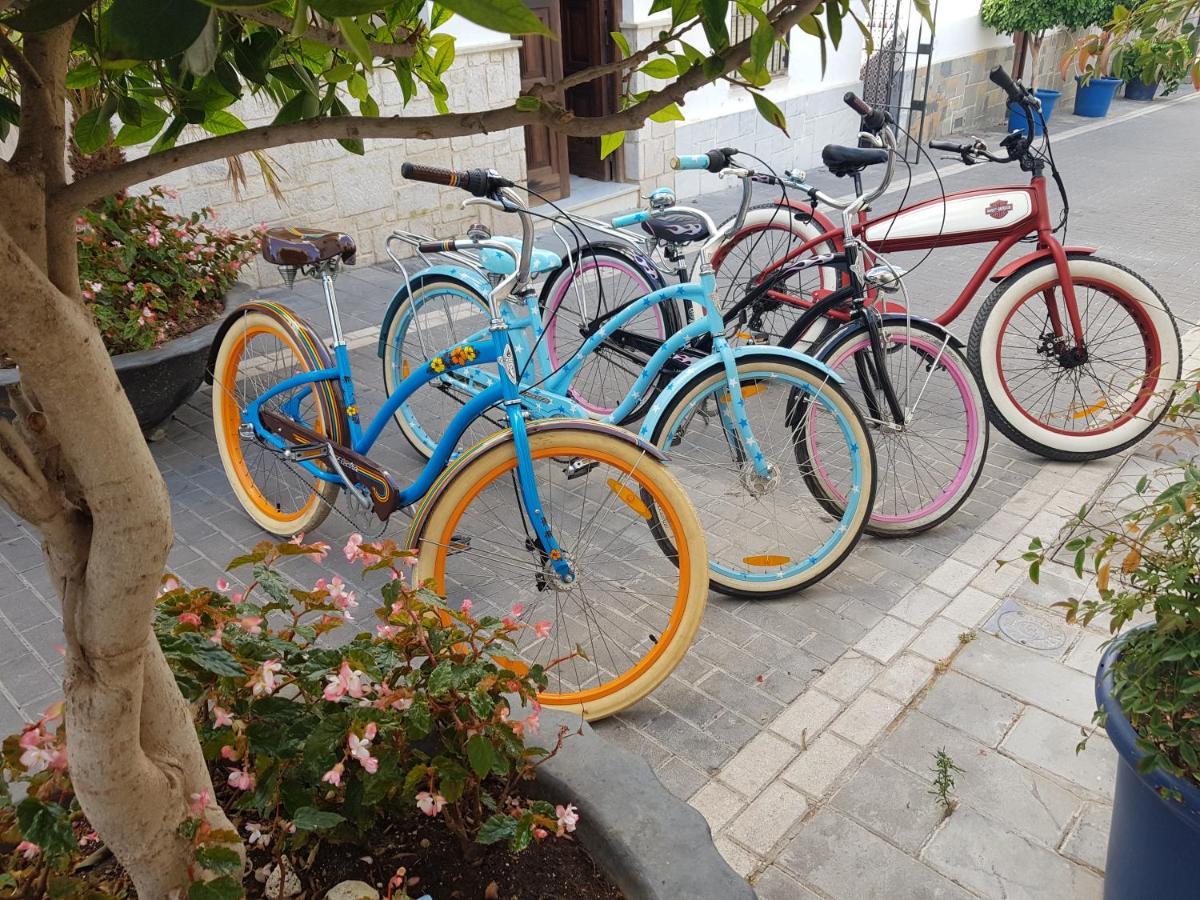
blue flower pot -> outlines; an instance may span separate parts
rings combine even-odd
[[[1075,100],[1074,114],[1078,116],[1099,118],[1107,115],[1112,101],[1121,83],[1120,79],[1105,77],[1093,77],[1084,85],[1081,77],[1077,76],[1076,80],[1079,85]]]
[[[1128,900],[1142,897],[1157,900],[1182,900],[1198,896],[1194,863],[1200,856],[1200,787],[1158,769],[1141,775],[1137,764],[1144,754],[1136,746],[1137,735],[1112,694],[1113,678],[1111,669],[1129,635],[1113,643],[1102,658],[1096,678],[1096,700],[1106,713],[1105,729],[1119,755],[1105,876],[1105,900]]]
[[[1049,120],[1057,102],[1061,95],[1060,91],[1039,88],[1034,91],[1035,95],[1041,100],[1042,106],[1041,116],[1034,114],[1033,119],[1033,132],[1035,136],[1043,134],[1042,120]],[[1009,131],[1026,129],[1027,115],[1022,107],[1013,105],[1010,101],[1008,105],[1009,112],[1008,119],[1008,127]]]
[[[1153,99],[1159,87],[1159,82],[1147,84],[1138,79],[1134,79],[1127,82],[1124,95],[1126,99],[1140,101],[1149,101]]]

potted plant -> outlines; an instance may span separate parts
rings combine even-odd
[[[473,613],[469,600],[454,610],[429,590],[406,586],[414,554],[388,541],[365,543],[355,535],[342,551],[383,581],[375,627],[336,643],[359,599],[337,576],[296,589],[282,575],[288,559],[323,560],[330,547],[322,542],[262,543],[229,564],[249,585],[188,588],[166,576],[153,625],[157,640],[190,709],[214,789],[198,791],[176,829],[193,854],[189,898],[320,897],[344,882],[363,886],[350,896],[412,897],[561,896],[564,885],[583,900],[614,900],[621,895],[656,898],[708,895],[753,900],[753,891],[720,859],[701,816],[666,790],[643,761],[597,737],[576,715],[540,709],[535,697],[578,652],[569,649],[544,667],[511,662],[513,635],[525,629],[549,638],[549,623],[526,621],[519,605],[502,617]],[[4,744],[0,764],[0,896],[129,896],[129,879],[102,849],[73,796],[60,703]],[[204,811],[214,802],[225,810],[238,832],[211,830]]]
[[[1042,102],[1041,116],[1032,123],[1035,134],[1041,134],[1043,121],[1048,121],[1062,91],[1040,88],[1036,86],[1041,51],[1046,33],[1051,29],[1062,27],[1072,29],[1085,28],[1108,20],[1111,16],[1114,4],[1111,0],[1045,0],[1039,3],[1026,0],[982,0],[981,17],[984,24],[1003,34],[1025,33],[1030,49],[1031,74],[1028,83]],[[1010,105],[1008,126],[1010,130],[1026,128],[1026,117],[1023,111]]]
[[[77,217],[76,228],[82,300],[94,315],[116,371],[144,430],[162,424],[201,384],[209,345],[243,267],[257,253],[257,238],[214,225],[215,213],[209,208],[186,215],[171,214],[161,203],[174,195],[157,186],[145,194],[119,194],[107,198]],[[18,370],[0,367],[0,387],[19,382]]]
[[[1076,574],[1082,576],[1089,555],[1096,578],[1094,597],[1062,602],[1068,621],[1087,624],[1101,618],[1114,638],[1108,644],[1096,678],[1097,722],[1105,728],[1119,756],[1107,861],[1105,898],[1152,897],[1161,900],[1196,897],[1195,877],[1188,863],[1200,853],[1200,455],[1194,450],[1200,437],[1200,372],[1194,373],[1185,398],[1170,408],[1164,451],[1174,459],[1166,468],[1141,480],[1113,514],[1086,506],[1075,519],[1076,533],[1064,546],[1073,555]],[[1049,553],[1036,540],[1026,555],[1034,580]]]
[[[1126,81],[1125,97],[1131,100],[1152,101],[1161,84],[1164,96],[1174,92],[1187,77],[1196,56],[1197,31],[1189,22],[1185,27],[1190,33],[1164,39],[1152,35],[1143,35],[1119,47],[1112,55],[1112,72]]]

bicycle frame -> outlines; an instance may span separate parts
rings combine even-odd
[[[994,187],[956,192],[895,211],[876,218],[869,218],[864,210],[859,212],[852,226],[852,233],[877,252],[935,249],[941,247],[996,242],[950,307],[930,320],[942,326],[948,326],[965,310],[1006,253],[1024,238],[1035,234],[1037,238],[1037,257],[1049,255],[1056,265],[1071,328],[1077,342],[1082,339],[1083,330],[1068,262],[1068,252],[1091,252],[1090,248],[1075,247],[1065,248],[1054,236],[1044,175],[1034,175],[1029,185]],[[1001,191],[1026,193],[1030,198],[1030,212],[1003,229],[991,229],[871,240],[871,232],[878,230],[886,233],[890,225],[900,216],[914,211]],[[839,250],[843,248],[845,236],[843,228],[832,224],[827,218],[810,210],[815,221],[826,230],[820,235],[801,244],[767,267],[759,277],[763,279],[804,254],[831,242]],[[1046,296],[1049,317],[1056,334],[1061,337],[1064,333],[1063,323],[1056,304]],[[796,305],[809,306],[809,301],[799,298],[790,298]],[[1027,258],[1004,269],[1002,274],[1024,262]]]
[[[341,333],[332,287],[333,273],[327,266],[320,271],[334,330],[334,367],[298,374],[275,385],[251,401],[241,413],[242,424],[252,427],[257,438],[285,454],[289,449],[288,443],[262,425],[260,412],[264,402],[294,390],[299,392],[282,405],[285,412],[297,419],[299,403],[312,387],[327,380],[339,382],[347,410],[352,452],[366,456],[400,405],[425,385],[443,377],[443,373],[471,365],[498,363],[499,378],[459,409],[415,481],[399,490],[398,506],[406,506],[423,499],[445,469],[468,426],[488,408],[503,405],[516,447],[518,480],[524,512],[556,573],[568,582],[574,578],[571,566],[549,529],[538,494],[531,463],[529,440],[522,409],[520,392],[511,372],[513,357],[505,326],[498,320],[488,333],[444,351],[409,375],[387,399],[365,428],[361,425],[357,411],[352,370],[348,350]],[[346,486],[348,481],[336,465],[330,472],[305,459],[295,463],[320,480]],[[455,363],[454,356],[465,361]]]

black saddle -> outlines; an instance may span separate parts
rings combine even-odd
[[[830,144],[824,147],[822,153],[822,161],[832,174],[842,176],[859,172],[868,166],[886,163],[889,157],[889,151],[881,148],[867,148],[851,147]]]
[[[675,210],[652,216],[642,223],[642,228],[648,233],[658,239],[671,244],[685,244],[706,240],[711,236],[708,225],[703,216],[689,210]]]
[[[261,254],[266,261],[275,265],[296,267],[307,266],[338,257],[347,265],[353,265],[356,257],[356,244],[349,235],[321,229],[289,226],[280,226],[267,230],[261,240]]]

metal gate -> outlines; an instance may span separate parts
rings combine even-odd
[[[916,10],[910,0],[871,0],[868,4],[868,28],[872,36],[874,48],[861,70],[864,98],[870,105],[889,110],[893,118],[912,138],[902,133],[898,134],[898,146],[901,154],[910,164],[919,162],[919,144],[923,139],[933,43],[933,34],[928,24]],[[936,23],[938,0],[931,0],[931,14]]]

